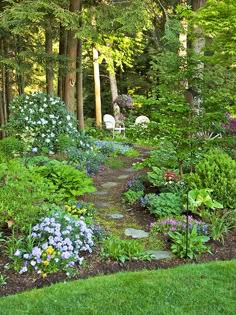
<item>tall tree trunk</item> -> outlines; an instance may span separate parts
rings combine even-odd
[[[9,105],[13,98],[13,86],[14,82],[13,81],[13,72],[11,68],[7,65],[5,67],[5,85],[6,103],[6,110],[7,114],[6,119],[8,119],[9,113]],[[12,56],[12,52],[10,46],[10,42],[9,38],[5,38],[4,41],[4,54],[5,58]]]
[[[67,108],[68,111],[74,114],[75,112],[75,90],[76,84],[75,86],[76,80],[76,66],[77,48],[77,44],[78,40],[75,37],[75,31],[71,29],[68,33],[67,46],[67,56],[69,59],[68,68],[68,72],[66,73],[65,82],[65,96],[64,98]],[[80,8],[81,0],[71,0],[70,3],[70,10],[71,12],[75,12],[79,10]]]
[[[180,71],[184,71],[187,67],[187,38],[188,24],[186,18],[182,18],[181,22],[182,30],[180,34],[179,35],[179,40],[180,44],[179,55],[182,59],[182,64],[180,70]],[[188,87],[188,81],[187,79],[183,79],[181,82],[181,84],[186,90]],[[187,6],[187,0],[180,0],[180,4]]]
[[[47,94],[52,95],[54,94],[53,83],[53,61],[52,63],[53,45],[52,40],[53,34],[52,25],[50,17],[47,17],[45,29],[45,40],[46,60],[46,88]]]
[[[65,100],[64,96],[65,80],[65,67],[66,61],[63,59],[66,58],[67,37],[67,33],[62,25],[60,25],[59,51],[58,70],[58,85],[57,89],[58,89],[57,93],[59,97],[63,100]]]
[[[84,129],[84,121],[83,102],[83,78],[82,59],[82,39],[78,39],[78,63],[77,82],[77,111],[78,129],[80,131]]]
[[[0,116],[1,122],[1,126],[2,126],[6,123],[7,119],[7,105],[6,86],[6,67],[2,62],[1,73],[2,78],[1,82],[2,86],[1,85],[1,90],[2,90],[0,94],[1,99],[0,104],[1,108],[0,112],[1,118]],[[4,44],[5,46],[5,41],[3,40],[1,40],[1,55],[4,56],[5,50]],[[5,134],[3,130],[1,133],[1,138],[5,136]]]
[[[24,77],[20,69],[21,67],[21,59],[19,57],[21,51],[20,50],[20,45],[21,43],[20,38],[17,34],[14,38],[15,50],[15,59],[17,63],[17,66],[19,70],[16,70],[16,81],[18,93],[20,95],[24,93],[25,84],[24,79]]]
[[[98,50],[95,48],[93,48],[93,56],[94,74],[95,93],[95,100],[96,118],[96,126],[99,128],[103,127],[102,126],[102,120],[101,103],[100,84],[100,76],[98,58]]]
[[[112,98],[113,109],[113,113],[115,118],[115,120],[119,120],[120,111],[120,107],[118,105],[115,101],[118,95],[118,90],[117,86],[116,75],[114,71],[109,70],[109,74],[110,86]]]
[[[194,77],[197,78],[197,82],[203,78],[204,67],[204,63],[200,60],[200,55],[201,57],[204,53],[205,43],[205,35],[202,29],[196,26],[195,25],[193,30],[194,34],[194,38],[192,42],[192,46],[193,50],[198,57],[199,55],[198,65]],[[197,92],[195,97],[194,98],[194,104],[196,112],[199,114],[202,101],[201,95],[201,91],[200,87],[196,84],[197,85],[192,88]],[[206,3],[206,0],[192,0],[192,7],[194,11],[196,11],[202,6]]]
[[[114,102],[118,95],[118,91],[116,77],[115,71],[113,71],[109,70],[109,74],[110,86],[112,98],[112,102]]]

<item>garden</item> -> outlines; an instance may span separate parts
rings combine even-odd
[[[235,231],[236,171],[235,152],[227,146],[229,140],[235,132],[234,118],[230,118],[221,137],[214,140],[200,137],[194,152],[188,152],[166,138],[154,139],[150,136],[156,126],[140,126],[131,126],[127,128],[127,139],[117,133],[115,140],[109,130],[100,131],[97,138],[90,136],[89,132],[77,132],[73,118],[60,99],[41,93],[31,93],[15,98],[11,104],[12,113],[6,128],[11,135],[0,141],[1,153],[0,175],[1,181],[0,234],[1,256],[0,260],[1,284],[0,289],[1,295],[11,294],[33,288],[43,287],[55,282],[88,277],[94,275],[111,273],[119,271],[166,268],[188,263],[198,263],[213,260],[230,260],[236,257],[235,247],[236,239]],[[139,132],[139,143],[134,144],[129,133]],[[144,235],[132,235],[140,230]],[[168,255],[156,257],[155,253]],[[186,159],[180,159],[185,153]]]
[[[61,1],[5,0],[0,5],[0,216],[0,315],[25,314],[90,314],[94,315],[139,314],[235,314],[236,214],[236,100],[235,96],[236,66],[235,26],[236,6],[234,0],[135,0],[131,1],[99,0],[94,1],[66,0]]]

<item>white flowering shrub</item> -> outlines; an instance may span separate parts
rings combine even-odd
[[[60,98],[51,96],[41,92],[37,93],[23,94],[13,99],[10,105],[10,113],[9,122],[6,128],[14,135],[24,136],[24,141],[27,137],[31,139],[31,149],[40,151],[45,148],[49,151],[54,151],[59,135],[66,134],[73,138],[77,135],[77,132],[75,120],[71,114],[66,109],[64,102],[62,102]]]

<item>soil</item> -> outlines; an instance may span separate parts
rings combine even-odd
[[[57,282],[68,281],[78,279],[82,279],[98,275],[102,275],[125,271],[135,271],[145,269],[162,269],[175,267],[184,264],[199,263],[211,261],[226,260],[236,259],[236,229],[224,236],[224,244],[218,241],[211,241],[207,244],[211,247],[211,253],[204,254],[196,260],[182,259],[174,257],[167,259],[144,261],[133,260],[122,263],[110,260],[104,260],[99,254],[99,248],[90,256],[86,256],[86,265],[78,268],[76,273],[73,277],[69,279],[64,272],[60,272],[49,274],[46,278],[42,278],[36,273],[20,275],[11,269],[7,270],[4,266],[10,263],[10,260],[4,256],[3,250],[0,246],[0,271],[6,279],[6,285],[0,285],[0,296],[3,296],[50,285]],[[121,198],[122,192],[126,189],[128,179],[146,171],[131,171],[130,168],[134,162],[136,162],[148,155],[148,148],[137,147],[141,154],[140,156],[135,158],[123,157],[119,158],[125,163],[122,168],[116,169],[103,166],[94,178],[94,183],[98,191],[102,189],[102,184],[108,182],[115,182],[119,184],[113,189],[109,190],[109,195],[90,195],[83,198],[87,201],[97,202],[102,200],[112,202],[114,205],[113,213],[118,211],[126,216],[122,223],[118,220],[114,221],[122,235],[124,227],[131,223],[147,231],[149,224],[156,220],[151,215],[137,204],[130,207],[125,206],[121,204]],[[124,174],[124,170],[130,176],[127,178],[119,181],[118,177]],[[168,239],[164,239],[167,251],[170,248],[170,243]],[[104,209],[101,208],[101,214]]]

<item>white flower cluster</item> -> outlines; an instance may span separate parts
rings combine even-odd
[[[67,111],[64,103],[57,97],[53,97],[43,93],[34,93],[30,94],[23,94],[13,100],[10,105],[10,124],[16,129],[19,134],[26,130],[33,131],[35,140],[33,144],[33,147],[39,150],[45,147],[53,151],[59,135],[62,134],[67,134],[73,137],[77,132],[74,118]]]

